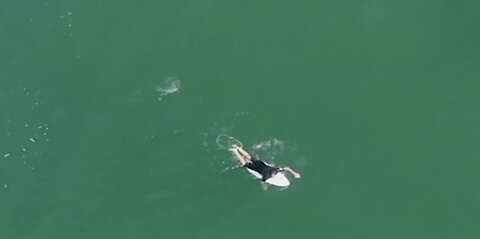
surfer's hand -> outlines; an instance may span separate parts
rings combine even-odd
[[[297,173],[293,174],[294,177],[298,179],[299,178],[301,178],[301,175]]]

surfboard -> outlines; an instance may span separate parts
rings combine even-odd
[[[272,185],[280,187],[286,187],[290,185],[290,182],[283,172],[278,172],[272,177],[266,180],[265,182]],[[250,173],[258,179],[262,179],[262,175],[259,173],[255,171],[248,168],[246,168],[249,173]]]
[[[246,168],[249,173],[250,173],[258,179],[262,179],[262,175],[256,171],[252,170],[248,168]]]
[[[283,172],[278,172],[272,177],[266,180],[265,182],[272,185],[280,187],[286,187],[290,185],[290,182],[286,176],[285,176]]]

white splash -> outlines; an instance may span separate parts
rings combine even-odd
[[[159,96],[159,100],[162,100],[162,97],[169,95],[176,92],[180,90],[181,84],[180,78],[173,76],[168,78],[161,84],[157,85],[155,90],[158,92],[159,92],[160,98]]]

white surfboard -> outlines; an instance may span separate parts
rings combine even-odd
[[[290,181],[288,179],[284,174],[283,172],[278,172],[272,177],[266,180],[265,182],[269,184],[281,187],[286,187],[290,185]]]
[[[290,182],[283,172],[278,172],[272,177],[271,177],[265,181],[267,183],[275,186],[282,187],[286,187],[290,185]],[[246,168],[249,173],[250,173],[258,179],[262,179],[262,175],[259,173],[255,171],[248,168]]]
[[[255,171],[248,168],[246,168],[249,173],[250,173],[258,179],[262,179],[262,175],[259,173]]]

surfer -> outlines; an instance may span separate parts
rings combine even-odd
[[[242,166],[246,167],[247,171],[254,175],[257,178],[262,180],[262,185],[264,189],[267,189],[268,185],[269,184],[281,187],[287,187],[290,183],[284,174],[285,171],[290,173],[296,178],[300,178],[301,176],[299,173],[287,166],[283,167],[277,167],[273,165],[267,163],[252,156],[247,152],[243,149],[235,144],[234,143],[229,150],[234,153],[236,157],[240,162]]]

